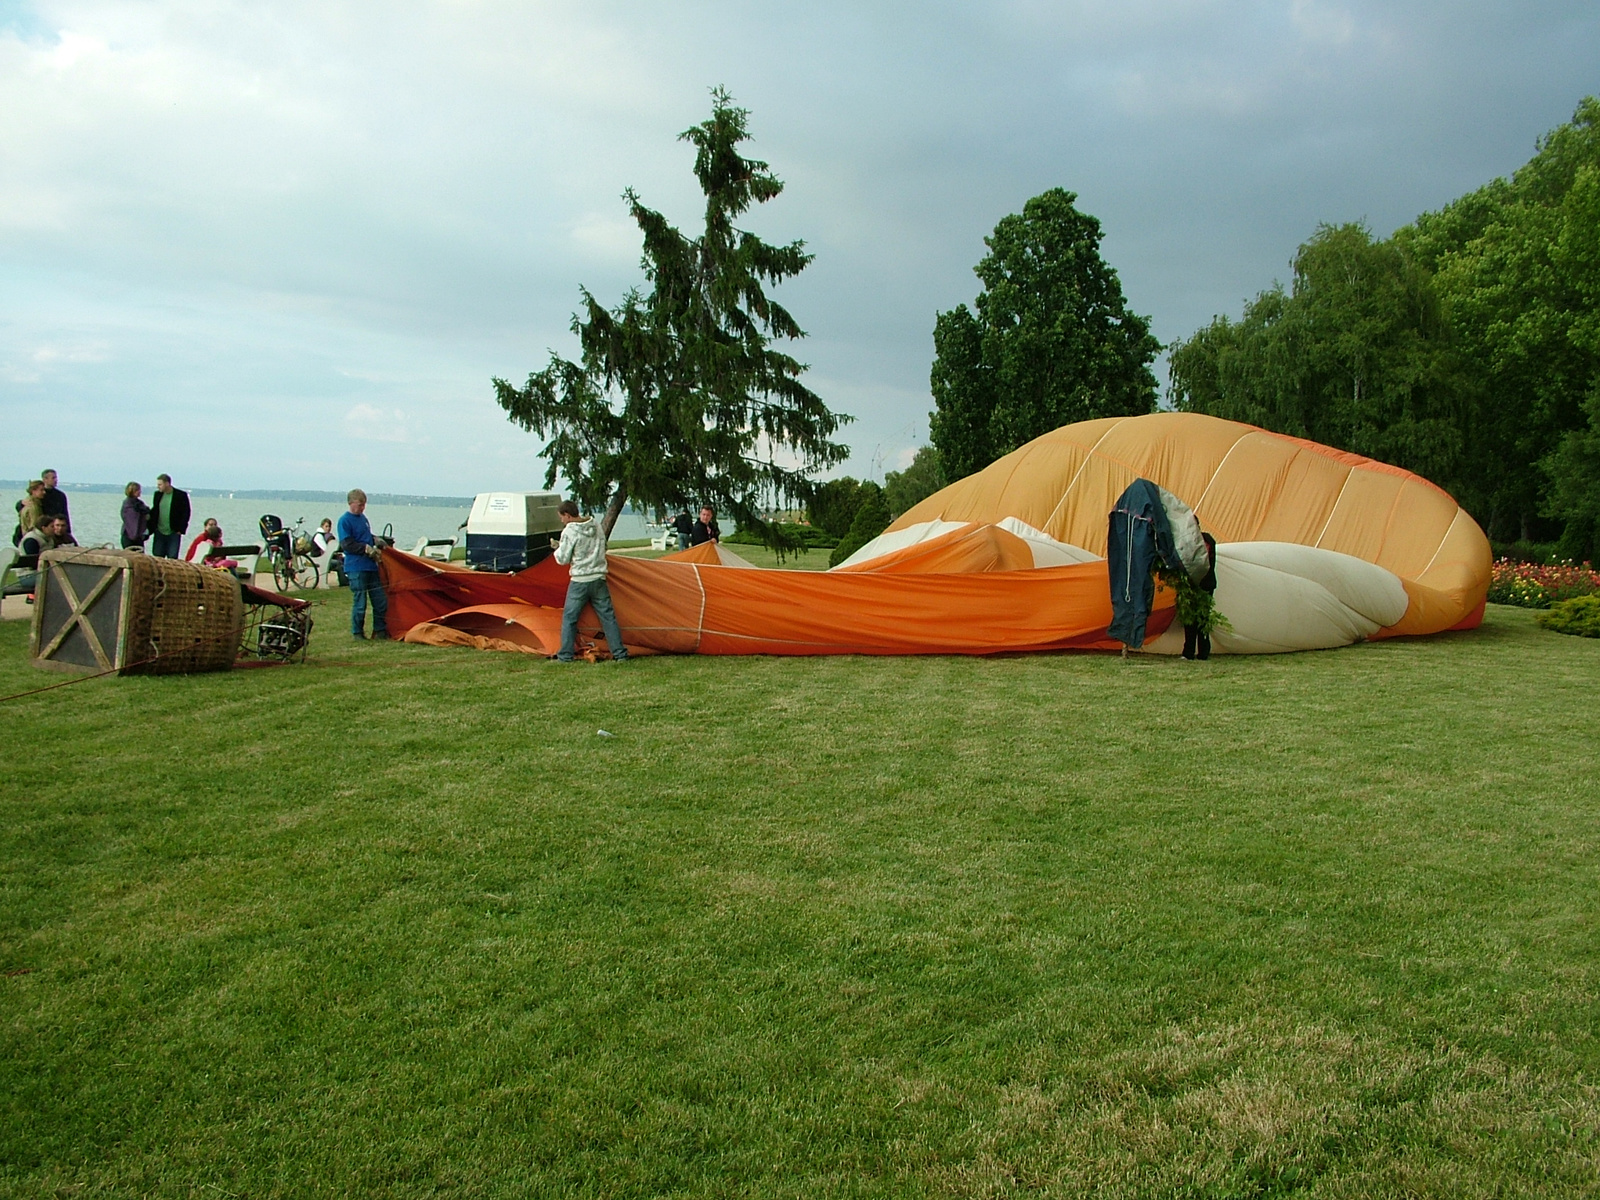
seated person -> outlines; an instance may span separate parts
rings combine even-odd
[[[331,519],[324,517],[319,528],[312,536],[312,541],[318,556],[325,555],[331,547],[337,545],[337,539],[333,529],[333,523]]]
[[[4,589],[7,595],[30,593],[34,591],[40,557],[43,553],[63,545],[76,545],[67,532],[66,518],[59,515],[44,517],[38,525],[24,534],[19,543],[19,554],[14,564],[19,573],[18,577]]]
[[[239,565],[236,561],[222,556],[223,536],[220,526],[215,518],[206,518],[201,531],[191,543],[186,556],[186,561],[197,564],[225,569],[233,569]]]

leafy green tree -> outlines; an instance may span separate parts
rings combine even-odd
[[[1509,180],[1494,181],[1377,242],[1360,226],[1321,227],[1296,255],[1293,287],[1262,292],[1237,322],[1222,317],[1171,349],[1172,398],[1178,407],[1221,415],[1308,437],[1408,467],[1448,487],[1497,540],[1550,538],[1564,526],[1563,546],[1593,545],[1589,398],[1600,386],[1600,103],[1591,97],[1579,105],[1572,122],[1542,139],[1534,157]]]
[[[1468,396],[1465,501],[1494,537],[1531,539],[1555,535],[1538,518],[1569,511],[1551,494],[1553,457],[1568,435],[1586,425],[1585,400],[1600,382],[1600,338],[1594,329],[1600,296],[1600,103],[1591,97],[1579,104],[1572,121],[1541,140],[1536,155],[1508,181],[1500,179],[1395,233],[1433,273],[1468,377],[1475,385]],[[1563,456],[1566,471],[1581,460]]]
[[[798,273],[813,259],[800,241],[777,247],[733,225],[751,206],[777,198],[784,186],[764,162],[743,157],[737,148],[748,139],[747,114],[720,88],[714,91],[711,117],[680,135],[696,148],[694,171],[706,199],[703,234],[687,238],[629,189],[623,196],[643,235],[643,265],[650,291],[629,290],[619,307],[608,310],[582,288],[583,309],[571,322],[582,352],[577,362],[555,355],[520,388],[496,377],[496,398],[515,424],[549,439],[541,451],[548,461],[546,487],[563,477],[579,504],[603,510],[607,535],[627,502],[661,511],[709,502],[747,528],[781,539],[760,516],[763,509],[810,495],[809,475],[843,461],[849,449],[829,439],[849,417],[834,413],[800,381],[806,366],[771,345],[805,336],[797,321],[765,291]]]
[[[852,477],[844,476],[816,486],[807,506],[807,519],[813,526],[821,529],[833,538],[842,539],[848,535],[853,519],[862,502],[861,483]]]
[[[1586,406],[1589,421],[1585,427],[1566,433],[1557,448],[1541,463],[1552,482],[1545,512],[1562,520],[1564,527],[1556,552],[1559,558],[1593,562],[1600,553],[1600,387],[1591,393]]]
[[[829,559],[830,566],[837,566],[851,555],[884,532],[891,522],[889,509],[882,487],[870,481],[860,485],[861,501],[846,536],[832,552]]]
[[[906,470],[899,472],[888,472],[885,477],[884,492],[892,516],[897,518],[922,500],[945,487],[947,483],[938,451],[931,447],[919,447]]]
[[[1032,439],[1065,424],[1097,417],[1142,414],[1155,409],[1156,383],[1149,366],[1161,347],[1149,331],[1149,321],[1128,311],[1116,272],[1100,257],[1101,223],[1076,209],[1076,194],[1056,187],[1028,201],[1021,214],[1004,217],[985,241],[990,251],[974,269],[984,286],[971,312],[964,303],[936,318],[931,386],[936,408],[931,417],[931,437],[949,479],[964,477]]]
[[[1552,484],[1544,512],[1563,521],[1564,527],[1557,549],[1558,556],[1583,561],[1600,559],[1600,371],[1596,371],[1584,403],[1587,425],[1565,433],[1556,449],[1541,462]],[[1563,227],[1551,260],[1578,298],[1578,308],[1567,336],[1575,349],[1590,356],[1591,362],[1600,362],[1600,168],[1586,163],[1574,172],[1573,184],[1563,199]]]
[[[1400,245],[1374,239],[1362,225],[1323,226],[1296,254],[1291,292],[1275,287],[1257,297],[1237,323],[1220,316],[1186,342],[1173,345],[1170,363],[1172,398],[1178,408],[1247,422],[1393,462],[1446,484],[1454,479],[1462,450],[1459,374],[1431,278]]]

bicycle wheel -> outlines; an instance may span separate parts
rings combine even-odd
[[[292,566],[290,559],[282,551],[275,548],[270,553],[271,572],[276,589],[281,592],[286,592],[292,589],[294,585]]]
[[[302,590],[314,590],[319,586],[321,574],[320,569],[309,557],[297,554],[293,561],[293,581],[296,587]]]

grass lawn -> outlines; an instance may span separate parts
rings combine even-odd
[[[992,658],[648,659],[596,666],[348,639],[340,594],[324,594],[309,666],[186,678],[99,679],[3,704],[10,739],[0,786],[0,1194],[212,1196],[1594,1196],[1600,1189],[1600,642],[1541,632],[1525,611],[1492,607],[1482,631],[1318,653],[1188,663],[1085,655]],[[26,625],[0,623],[0,696],[60,680],[26,666]]]

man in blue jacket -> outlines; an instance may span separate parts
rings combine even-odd
[[[364,638],[365,615],[369,599],[373,610],[372,640],[385,640],[389,637],[386,625],[387,602],[378,568],[381,555],[364,512],[368,496],[357,487],[349,492],[347,498],[349,511],[340,518],[337,527],[337,536],[344,555],[344,570],[352,596],[351,629],[353,638]]]

